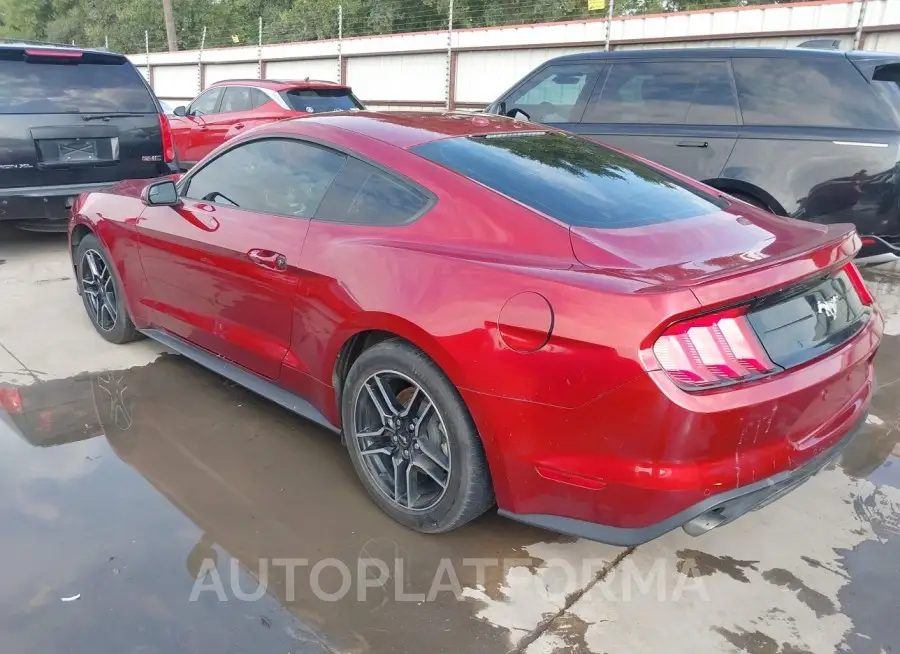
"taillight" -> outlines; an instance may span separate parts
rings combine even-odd
[[[848,263],[843,269],[856,292],[861,302],[866,306],[874,304],[874,297],[867,287],[858,269],[853,263]]]
[[[20,393],[16,388],[0,386],[0,407],[8,414],[13,415],[22,413],[23,409],[23,405]]]
[[[162,138],[163,154],[164,161],[167,163],[173,163],[175,160],[175,149],[172,128],[166,115],[162,113],[159,114],[160,129]]]
[[[714,387],[752,379],[779,369],[768,357],[746,317],[747,307],[741,307],[701,316],[678,323],[666,330],[653,346],[653,351],[660,365],[679,386],[690,390]]]

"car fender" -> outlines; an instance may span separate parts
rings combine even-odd
[[[351,317],[335,330],[328,344],[323,361],[328,367],[320,372],[320,379],[331,379],[341,350],[352,337],[367,331],[381,331],[391,333],[408,341],[421,350],[435,362],[457,388],[467,388],[467,380],[462,366],[441,343],[439,339],[408,320],[396,315],[380,312],[361,312]]]

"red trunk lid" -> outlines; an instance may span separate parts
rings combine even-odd
[[[618,276],[642,281],[653,287],[689,288],[705,308],[731,303],[786,287],[850,260],[861,245],[852,225],[819,225],[776,216],[748,206],[734,204],[728,210],[689,219],[623,229],[600,229],[576,226],[570,228],[573,253],[581,264]]]

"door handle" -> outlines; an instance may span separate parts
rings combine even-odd
[[[262,267],[278,271],[283,271],[287,269],[287,264],[285,255],[270,250],[262,249],[252,249],[246,253],[253,263]]]
[[[685,147],[704,148],[708,147],[708,141],[689,140],[685,140],[676,142],[676,147]]]

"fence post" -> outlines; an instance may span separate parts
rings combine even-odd
[[[614,11],[614,4],[615,0],[609,0],[608,15],[606,24],[605,45],[605,51],[610,51],[611,25]]]
[[[197,94],[201,93],[204,89],[204,79],[202,57],[207,31],[207,27],[204,25],[202,33],[200,47],[198,53],[197,84],[198,88]]]
[[[109,42],[108,35],[105,35],[104,40],[104,44],[105,50],[109,51]]]
[[[155,91],[152,67],[150,63],[149,36],[149,31],[145,29],[145,63],[147,71],[147,78],[151,88]]]
[[[868,0],[860,0],[860,10],[853,42],[853,50],[861,49],[863,38],[862,30],[863,32],[864,22]]]
[[[346,83],[344,72],[342,52],[343,14],[342,4],[339,4],[338,9],[338,27],[337,50],[337,81],[340,85]]]
[[[447,56],[446,77],[445,81],[446,89],[446,110],[450,111],[454,109],[455,101],[455,71],[456,63],[452,45],[453,31],[453,22],[454,0],[450,0],[448,12],[447,49]]]
[[[262,58],[263,32],[263,19],[261,15],[258,20],[258,59],[257,76],[260,80],[264,78],[264,66]]]

